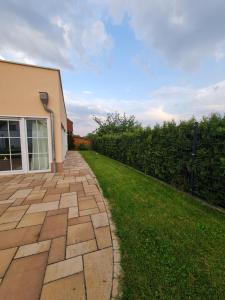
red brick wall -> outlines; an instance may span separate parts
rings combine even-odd
[[[80,137],[74,137],[74,144],[76,149],[79,149],[80,144],[91,145],[91,141],[88,139]]]
[[[73,133],[73,122],[71,120],[67,118],[67,130],[69,133]]]

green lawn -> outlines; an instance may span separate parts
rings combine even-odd
[[[118,230],[118,235],[121,239],[122,267],[124,271],[123,288],[123,299],[203,299],[225,299],[225,216],[218,212],[194,200],[190,197],[136,171],[125,166],[118,162],[91,151],[83,151],[82,154],[96,175],[103,190],[105,197],[109,199],[112,209],[112,214]]]

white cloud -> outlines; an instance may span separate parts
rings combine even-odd
[[[147,122],[151,121],[151,125],[153,123],[161,123],[165,121],[178,120],[179,120],[177,115],[175,115],[168,113],[165,110],[164,112],[164,107],[161,105],[157,107],[155,107],[147,111],[140,114],[139,118],[141,118],[145,123],[149,123]]]
[[[71,25],[63,22],[63,21],[60,16],[53,16],[52,20],[51,18],[51,22],[54,26],[55,25],[60,29],[62,30],[62,34],[65,44],[65,46],[69,48],[70,47],[72,46],[71,28]]]
[[[41,3],[33,0],[14,1],[10,0],[6,1],[0,0],[1,7],[0,14],[0,55],[8,59],[18,60],[26,62],[30,61],[38,63],[51,64],[72,69],[75,64],[76,69],[80,65],[92,66],[92,60],[99,55],[111,48],[113,44],[112,39],[107,33],[103,22],[99,18],[93,7],[89,7],[85,1],[79,0],[75,1],[71,0],[60,1],[54,0],[47,0]]]
[[[88,95],[92,94],[92,91],[88,90],[84,90],[83,93],[84,94]]]
[[[111,48],[113,43],[112,38],[107,35],[104,24],[100,21],[98,20],[93,23],[92,23],[90,27],[84,30],[81,35],[82,44],[89,54],[93,55],[97,55],[98,54],[105,48]]]
[[[164,56],[170,62],[174,65],[189,70],[194,69],[205,57],[218,57],[218,53],[219,49],[225,45],[225,37],[224,33],[225,21],[225,0],[198,1],[192,0],[166,0],[162,1],[156,0],[105,0],[103,6],[108,12],[109,16],[113,19],[115,23],[121,23],[126,15],[128,16],[130,25],[134,32],[137,39],[143,41],[150,47],[152,47]],[[219,55],[221,59],[223,56]]]
[[[217,62],[223,59],[224,57],[225,59],[225,50],[224,49],[222,50],[223,49],[218,49],[215,53],[215,58]]]
[[[95,122],[93,120],[93,116],[104,117],[108,112],[112,109],[106,105],[104,100],[98,99],[93,97],[92,93],[81,93],[84,95],[75,95],[69,91],[64,91],[64,94],[68,117],[73,120],[74,124],[74,134],[84,135],[95,130],[96,126]],[[88,90],[84,92],[89,92]]]
[[[212,113],[225,113],[225,101],[224,97],[225,93],[225,80],[217,83],[206,87],[196,89],[192,87],[188,86],[175,86],[163,87],[153,93],[150,98],[150,102],[160,105],[166,113],[171,115],[175,120],[185,119],[189,119],[193,116],[199,119],[204,115],[208,115]]]
[[[224,33],[225,21],[225,0],[200,1],[188,0],[150,0],[67,0],[63,1],[55,0],[45,0],[41,5],[35,0],[16,1],[12,0],[0,0],[1,7],[0,14],[0,55],[7,58],[12,58],[9,53],[14,53],[15,58],[20,57],[24,60],[33,60],[38,63],[42,62],[71,68],[73,64],[77,68],[80,64],[93,67],[94,58],[107,52],[113,47],[113,41],[106,29],[105,22],[111,19],[114,23],[119,24],[127,17],[137,39],[142,41],[149,47],[153,48],[174,65],[184,69],[193,70],[204,58],[212,57],[219,61],[224,58],[225,37]]]
[[[152,92],[148,99],[131,100],[115,99],[114,98],[102,99],[98,98],[91,94],[80,96],[74,95],[68,92],[66,94],[66,99],[68,116],[74,120],[75,124],[75,132],[83,135],[94,130],[97,127],[93,120],[93,115],[97,115],[103,117],[108,113],[117,111],[122,113],[124,112],[129,115],[134,114],[138,120],[146,126],[153,126],[157,123],[162,123],[166,121],[174,120],[178,122],[181,120],[186,120],[194,117],[199,120],[202,116],[207,116],[213,113],[225,113],[225,80],[215,84],[201,88],[194,88],[190,86],[166,86]]]

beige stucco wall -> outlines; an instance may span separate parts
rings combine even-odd
[[[66,129],[66,113],[60,83],[60,74],[58,70],[54,70],[18,64],[11,63],[0,61],[0,116],[48,117],[49,115],[44,109],[39,98],[39,92],[42,91],[48,92],[49,96],[49,108],[53,110],[55,114],[55,134],[56,156],[56,160],[59,164],[62,160],[62,147],[61,124],[62,122]]]
[[[64,101],[64,97],[63,92],[61,86],[59,86],[59,91],[60,103],[60,107],[61,121],[63,125],[67,132],[67,117],[65,105]],[[60,81],[60,78],[59,79]]]

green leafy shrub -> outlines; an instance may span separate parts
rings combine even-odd
[[[79,149],[80,150],[90,150],[91,148],[91,146],[87,144],[80,144]]]
[[[93,148],[97,151],[105,155],[129,165],[145,173],[171,184],[184,191],[190,191],[212,203],[225,206],[225,117],[215,114],[208,118],[203,118],[198,125],[196,137],[196,155],[192,156],[194,133],[197,122],[193,119],[187,121],[183,121],[178,124],[174,122],[165,122],[162,126],[156,125],[153,129],[149,128],[144,129],[139,127],[135,130],[118,133],[112,133],[100,135],[96,134],[92,136]]]

